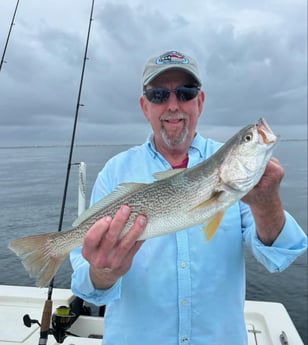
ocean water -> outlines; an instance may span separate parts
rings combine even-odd
[[[25,285],[34,286],[34,280],[29,278],[19,260],[7,247],[9,240],[22,236],[58,230],[58,226],[69,148],[65,147],[20,147],[18,148],[0,148],[0,194],[1,210],[0,273],[0,284],[13,285]],[[281,273],[270,274],[247,252],[246,256],[247,268],[247,299],[281,302],[285,305],[305,344],[308,344],[307,319],[307,303],[308,299],[307,282],[307,253],[299,258],[287,269]],[[281,192],[284,208],[292,214],[307,233],[307,141],[282,141],[276,146],[275,155],[281,162],[285,169],[285,175],[281,187]],[[129,145],[119,145],[115,146],[78,146],[74,148],[73,162],[85,161],[87,165],[87,199],[89,199],[90,192],[98,172],[107,160],[116,153],[127,149]],[[69,229],[77,214],[77,187],[78,167],[72,165],[62,230]],[[63,264],[55,277],[55,286],[69,288],[71,270],[68,260]]]

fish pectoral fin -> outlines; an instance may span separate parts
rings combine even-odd
[[[216,231],[224,215],[224,211],[220,211],[212,218],[210,220],[203,228],[202,230],[205,236],[205,241],[209,241],[212,238]]]
[[[205,236],[205,240],[208,241],[210,240],[216,231],[223,217],[224,213],[223,211],[219,211],[218,213],[207,221],[206,225],[203,227],[202,231],[204,232]],[[193,208],[189,211],[201,210],[209,207],[213,205],[217,204],[218,199],[221,195],[221,194],[225,192],[221,191],[216,191],[212,196],[212,197],[205,201],[204,201]]]
[[[196,206],[189,210],[192,211],[199,209],[202,209],[207,207],[211,205],[216,202],[217,202],[218,198],[222,193],[222,191],[219,191],[212,195],[209,199],[202,202]]]

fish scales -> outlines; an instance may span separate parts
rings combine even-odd
[[[64,232],[57,232],[16,239],[9,243],[9,248],[22,258],[22,262],[29,275],[37,278],[36,285],[45,286],[51,280],[61,263],[72,249],[82,245],[83,237],[91,226],[105,215],[113,216],[122,204],[131,206],[131,214],[120,236],[124,236],[130,228],[138,214],[144,214],[147,218],[147,225],[139,240],[147,239],[177,231],[199,224],[205,224],[204,230],[207,241],[213,236],[223,216],[223,212],[235,202],[239,200],[253,188],[259,181],[271,156],[272,150],[277,140],[277,136],[272,131],[264,119],[260,119],[256,124],[246,126],[237,133],[230,139],[215,153],[211,157],[191,168],[159,172],[153,176],[158,179],[150,184],[134,183],[123,183],[113,192],[88,209],[75,221],[71,230]]]

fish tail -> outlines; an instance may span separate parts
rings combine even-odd
[[[46,286],[51,281],[62,262],[70,251],[65,251],[61,243],[61,233],[46,233],[48,234],[30,236],[13,240],[9,243],[8,248],[15,252],[17,256],[22,259],[22,263],[30,277],[36,277],[36,286],[42,287]]]

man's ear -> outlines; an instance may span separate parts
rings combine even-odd
[[[146,119],[149,121],[149,116],[148,103],[144,97],[145,96],[140,96],[139,101],[140,106],[143,113]]]
[[[199,112],[199,116],[200,116],[202,112],[203,106],[205,99],[205,92],[202,90],[200,90],[198,97],[198,102]]]

